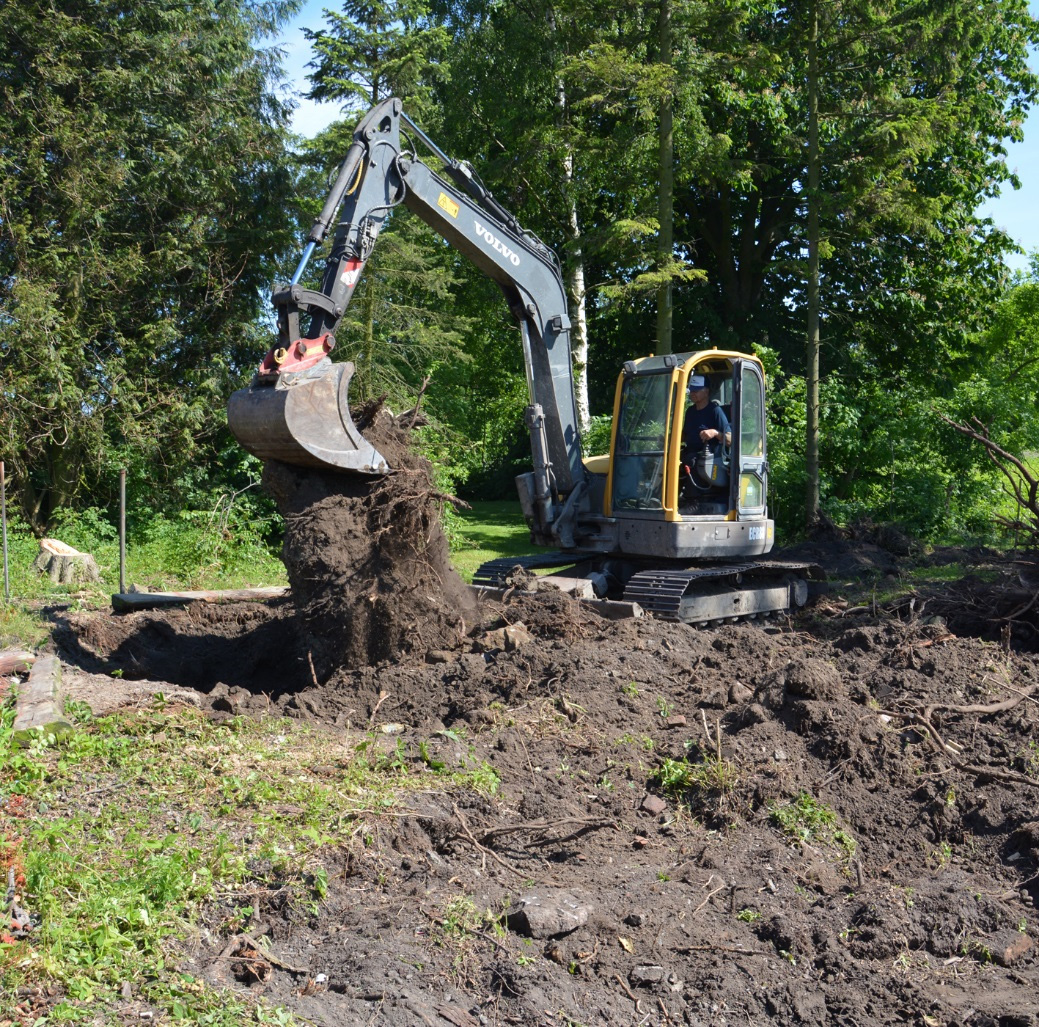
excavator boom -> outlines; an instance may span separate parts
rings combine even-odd
[[[263,359],[250,386],[232,395],[227,412],[231,429],[242,446],[259,458],[373,476],[389,470],[386,461],[356,428],[350,412],[349,385],[354,366],[330,361],[336,330],[382,228],[395,205],[406,206],[499,285],[520,330],[530,397],[526,418],[532,441],[537,533],[550,544],[571,545],[578,501],[586,486],[574,394],[566,295],[556,255],[495,201],[467,164],[449,159],[402,111],[399,99],[391,98],[374,107],[357,125],[352,142],[319,218],[315,221],[293,280],[271,296],[278,318],[278,341]],[[326,237],[334,221],[336,227],[319,291],[305,288],[299,283],[309,257]],[[402,125],[429,147],[444,164],[444,179],[402,146]]]

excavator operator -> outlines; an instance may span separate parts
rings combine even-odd
[[[687,494],[682,498],[687,501],[696,496],[702,499],[720,498],[725,493],[721,486],[727,483],[727,479],[719,480],[717,473],[711,474],[709,468],[717,461],[721,460],[724,452],[731,443],[731,428],[727,417],[719,404],[710,400],[711,383],[708,374],[695,372],[689,377],[688,394],[691,405],[686,410],[682,438],[682,462],[687,484],[693,486],[682,490]],[[714,460],[704,460],[709,454]]]

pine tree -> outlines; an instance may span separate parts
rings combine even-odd
[[[222,430],[225,398],[245,363],[263,349],[252,345],[252,328],[270,277],[270,257],[287,242],[286,199],[290,185],[283,139],[287,113],[272,92],[276,70],[272,55],[256,48],[294,5],[208,0],[189,5],[166,0],[141,5],[118,0],[70,0],[60,5],[29,0],[0,7],[0,263],[0,443],[23,510],[37,530],[44,530],[57,509],[88,498],[97,503],[124,459],[135,477],[167,485],[150,493],[176,499],[168,484],[207,459],[203,446]]]

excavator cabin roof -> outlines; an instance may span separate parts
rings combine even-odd
[[[760,359],[755,355],[740,351],[713,348],[672,354],[652,355],[625,362],[622,374],[631,375],[660,373],[677,367],[687,373],[695,369],[711,374],[721,374],[730,372],[733,360],[748,360],[757,364],[764,375],[764,369]]]

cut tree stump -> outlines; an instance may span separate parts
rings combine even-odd
[[[83,553],[55,539],[42,539],[39,544],[40,552],[33,565],[41,573],[46,573],[53,582],[60,584],[90,582],[100,581],[100,573],[94,558],[89,554]]]

